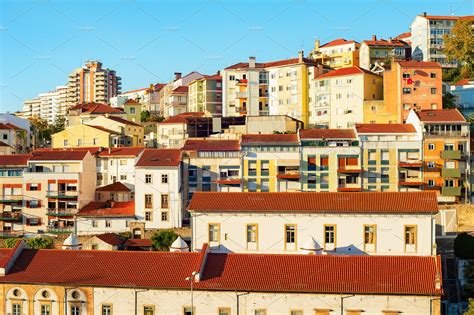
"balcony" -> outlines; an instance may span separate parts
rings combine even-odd
[[[239,79],[241,80],[237,80],[236,85],[241,86],[246,86],[248,84],[248,80],[246,79]]]
[[[63,199],[76,199],[78,196],[78,191],[65,191],[61,190],[63,191],[47,191],[46,197],[47,196],[48,198]]]
[[[239,99],[247,99],[248,95],[248,93],[246,92],[236,92],[235,95],[236,98]]]
[[[400,178],[398,185],[401,186],[408,186],[413,187],[422,186],[423,184],[423,183],[420,178]]]
[[[337,189],[338,192],[359,192],[361,191],[361,187],[360,184],[346,184],[342,185],[339,185]]]
[[[418,160],[408,160],[406,161],[399,161],[399,167],[408,168],[419,168],[423,166],[423,165],[422,161]]]
[[[360,166],[347,166],[347,165],[340,168],[338,168],[337,172],[340,173],[348,173],[352,174],[356,173],[357,174],[362,172],[362,168],[361,170]]]
[[[23,198],[23,196],[21,195],[4,195],[0,196],[0,203],[17,203],[22,202]]]
[[[19,212],[4,212],[0,213],[0,221],[10,221],[8,222],[22,221],[22,214]]]
[[[449,160],[457,160],[461,159],[461,151],[457,150],[445,150],[441,152],[441,158]]]
[[[445,178],[459,178],[461,175],[460,169],[444,168],[442,168],[442,177]]]
[[[77,209],[55,208],[48,208],[47,210],[47,214],[48,216],[63,217],[69,217],[73,216],[77,213]]]
[[[47,230],[48,233],[55,234],[69,234],[73,232],[74,230],[74,228],[72,227],[60,228],[48,227]]]
[[[443,196],[461,196],[461,187],[450,187],[444,186],[446,187],[442,187],[442,192],[441,192]]]
[[[299,170],[287,170],[280,172],[277,175],[278,180],[279,179],[288,180],[299,180],[300,176],[300,174]]]

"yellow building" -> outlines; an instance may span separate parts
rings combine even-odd
[[[126,114],[123,110],[109,106],[110,105],[99,103],[85,103],[73,107],[68,110],[67,121],[67,126],[73,126],[81,124],[87,124],[93,119],[100,116],[104,115],[122,117],[126,118]]]
[[[299,191],[300,187],[299,180],[299,143],[297,134],[243,134],[241,140],[241,149],[243,153],[243,191],[275,192],[284,191]]]
[[[52,140],[51,141],[52,148],[64,148],[87,147],[117,147],[120,139],[120,134],[112,130],[99,126],[84,125],[80,124],[81,125],[69,126],[66,129],[51,136]]]
[[[139,124],[141,123],[141,114],[143,106],[143,105],[136,101],[132,99],[128,99],[123,105],[126,116],[125,118],[129,121]]]
[[[310,58],[325,65],[329,66],[334,69],[346,67],[359,66],[359,50],[360,44],[353,40],[348,40],[340,38],[320,46],[320,41],[318,40],[315,41],[314,48],[310,53]]]
[[[204,112],[209,113],[213,116],[222,116],[222,76],[218,73],[214,75],[206,75],[191,82],[189,85],[187,103],[187,112]]]

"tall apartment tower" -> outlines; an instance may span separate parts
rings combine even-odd
[[[115,71],[107,68],[102,68],[102,63],[97,61],[88,61],[83,67],[75,70],[69,75],[68,84],[68,95],[67,99],[68,103],[68,107],[74,106],[78,104],[90,102],[104,103],[108,103],[111,97],[117,96],[120,92],[121,86],[121,78],[117,76]]]

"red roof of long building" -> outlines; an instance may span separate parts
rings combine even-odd
[[[33,152],[30,161],[79,161],[83,160],[89,151],[85,150],[53,150],[49,151],[37,150]]]
[[[448,123],[466,123],[466,119],[464,117],[459,111],[458,109],[440,109],[436,110],[422,110],[416,112],[421,121],[431,123],[429,122],[443,123],[441,122]]]
[[[111,201],[103,202],[98,202],[94,201],[96,202],[91,202],[82,208],[77,214],[77,216],[107,217],[133,217],[135,214],[135,201],[127,202],[115,202]]]
[[[309,192],[302,193],[296,192],[212,192],[195,192],[188,207],[188,211],[207,212],[237,211],[252,212],[303,212],[328,213],[332,212],[341,213],[438,213],[438,205],[435,192],[362,192],[358,193],[328,192],[315,193]]]
[[[96,103],[92,102],[92,103],[79,104],[69,109],[72,110],[78,110],[82,113],[95,114],[107,114],[111,113],[124,114],[126,113],[121,110],[113,107],[106,104],[100,103]]]
[[[430,256],[384,256],[272,254],[209,253],[203,262],[204,266],[199,281],[193,284],[195,290],[269,292],[333,293],[419,295],[441,295],[443,290],[436,288],[436,280],[439,280],[440,258],[434,259]],[[189,290],[189,281],[185,280],[199,265],[203,253],[106,251],[88,250],[45,250],[23,249],[5,276],[0,276],[0,282],[5,283],[40,284],[71,286],[123,287],[132,282],[134,287],[157,289],[172,289]],[[13,249],[0,249],[0,261],[13,259],[9,256]]]
[[[27,166],[29,159],[33,156],[30,154],[15,154],[13,155],[0,155],[0,166]]]
[[[255,64],[255,68],[265,68],[276,67],[280,66],[291,65],[300,63],[299,58],[290,58],[292,59],[287,59],[269,62],[263,63],[257,63]],[[225,70],[236,69],[244,69],[249,67],[249,63],[247,63],[241,62],[230,66],[224,69],[227,69]],[[316,65],[317,63],[313,60],[305,58],[303,58],[303,63],[309,64],[312,65]]]
[[[186,123],[186,118],[189,117],[201,117],[205,115],[205,113],[203,112],[187,112],[180,114],[170,117],[163,121],[158,124],[169,124]]]
[[[218,139],[214,140],[204,139],[187,139],[182,149],[182,150],[191,151],[240,151],[240,145],[238,140],[222,140]]]
[[[304,129],[300,131],[300,138],[303,139],[355,139],[356,137],[354,130],[350,129]]]
[[[148,167],[161,166],[178,166],[180,163],[181,155],[181,151],[178,149],[146,149],[141,156],[138,162],[137,162],[136,166],[141,167],[145,167],[150,166]]]
[[[412,124],[408,124],[394,123],[393,124],[387,123],[382,124],[356,124],[355,126],[358,133],[388,133],[414,133],[417,131]]]
[[[395,39],[390,40],[392,41],[381,39],[377,40],[366,40],[362,42],[369,46],[388,47],[409,47],[409,44],[401,40]]]
[[[410,61],[404,61],[398,60],[400,61],[396,61],[400,66],[410,68],[441,68],[441,66],[439,63],[435,62],[415,61],[414,60]]]
[[[458,81],[453,85],[457,86],[461,86],[468,85],[470,81],[474,81],[474,79],[462,79]]]
[[[331,77],[354,75],[363,74],[378,75],[368,70],[361,68],[357,66],[352,66],[354,67],[339,68],[341,69],[334,70],[316,77],[314,78],[317,79],[321,79]]]
[[[125,242],[125,239],[119,235],[114,233],[107,233],[103,234],[97,235],[95,236],[107,244],[114,246],[121,245]]]
[[[340,39],[336,39],[325,44],[320,46],[320,48],[326,48],[330,47],[343,45],[355,43],[356,44],[358,44],[359,43],[353,40],[347,40],[343,38],[338,38]]]
[[[297,134],[243,134],[241,138],[241,143],[244,144],[249,144],[266,143],[270,144],[277,143],[299,143]]]
[[[142,147],[120,147],[116,148],[107,148],[101,152],[99,154],[100,157],[136,157],[146,148]]]
[[[104,186],[100,187],[95,190],[98,192],[130,192],[131,190],[121,182],[114,182],[114,183]]]

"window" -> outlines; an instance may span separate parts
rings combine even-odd
[[[324,236],[325,244],[335,244],[335,239],[336,225],[326,225],[324,226],[325,232]]]
[[[163,221],[167,221],[169,220],[168,211],[162,211],[161,214],[161,220]]]
[[[154,306],[144,306],[143,309],[143,315],[154,315]]]
[[[381,169],[381,183],[388,183],[390,182],[389,173],[389,168],[384,167],[382,168]]]
[[[405,245],[416,245],[416,226],[412,225],[409,225],[405,226]]]
[[[145,183],[147,184],[151,184],[152,182],[152,175],[150,174],[146,174],[145,177]]]
[[[436,94],[437,93],[437,89],[435,88],[431,88],[431,94]]]
[[[183,309],[183,315],[192,315],[194,314],[194,310],[189,306],[185,306]]]
[[[145,194],[145,208],[149,209],[153,208],[153,195],[151,194]]]
[[[170,208],[169,207],[169,198],[168,194],[162,194],[161,197],[161,208],[166,209]]]
[[[290,313],[290,315],[303,315],[303,310],[291,310]]]
[[[404,103],[403,105],[403,109],[406,110],[410,110],[411,106],[409,103]]]
[[[50,315],[51,313],[51,306],[47,304],[41,304],[41,315]]]
[[[433,151],[431,150],[435,150],[435,144],[433,143],[429,143],[428,146],[428,150]]]
[[[112,315],[112,306],[107,304],[108,305],[102,305],[101,310],[101,314],[104,315]]]
[[[145,214],[145,221],[152,221],[152,211],[146,211]]]
[[[433,162],[428,162],[427,164],[428,168],[435,168],[435,163]]]
[[[285,251],[289,245],[291,247],[289,248],[294,248],[296,243],[296,225],[294,224],[286,224],[285,227]]]
[[[111,226],[111,221],[110,220],[106,220],[105,222],[105,226],[108,228],[112,227]]]
[[[428,182],[428,186],[430,187],[434,187],[435,185],[435,181],[433,179],[429,179]]]
[[[406,79],[410,78],[410,73],[403,73],[402,76],[405,80]]]
[[[92,220],[92,226],[93,228],[97,228],[98,226],[97,221],[96,220]]]
[[[258,239],[258,225],[256,224],[247,224],[247,243],[256,243]]]
[[[168,183],[168,175],[166,174],[162,174],[161,177],[161,182],[164,184]]]
[[[208,234],[209,242],[219,242],[220,224],[209,224],[208,227]]]
[[[123,166],[127,165],[127,160],[120,160],[120,165]]]
[[[411,94],[411,88],[403,88],[403,94]]]
[[[265,315],[267,314],[266,309],[257,309],[254,314],[257,315]]]
[[[39,189],[39,184],[29,184],[29,190],[32,191],[38,191]]]
[[[68,140],[64,140],[63,145],[65,147],[69,146],[68,145]]]
[[[71,305],[70,310],[70,314],[73,315],[80,315],[81,311],[80,306],[76,305]]]
[[[120,180],[123,181],[127,180],[127,175],[120,175]]]
[[[231,309],[229,308],[219,308],[218,310],[218,314],[221,315],[231,315]]]
[[[430,73],[430,77],[432,78],[436,78],[437,76],[437,74],[435,73]]]
[[[12,303],[12,315],[21,315],[22,313],[22,309],[21,304],[17,303]]]
[[[388,163],[389,165],[389,150],[386,149],[382,149],[381,152],[381,164],[387,165]]]
[[[376,241],[376,226],[374,225],[364,225],[364,244],[370,244],[374,245]]]

